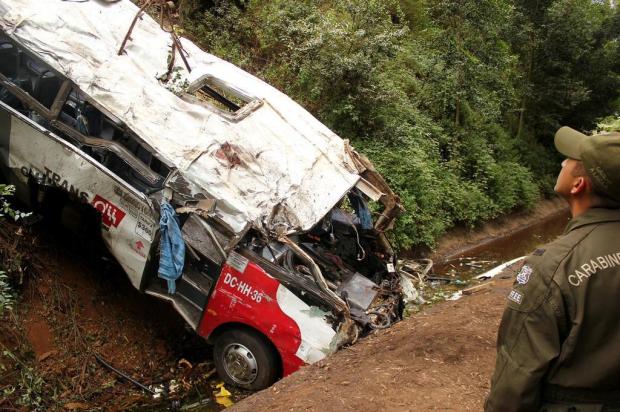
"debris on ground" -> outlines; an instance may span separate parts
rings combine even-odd
[[[216,384],[216,391],[214,391],[215,400],[218,404],[223,406],[227,408],[233,405],[235,403],[231,399],[232,393],[227,390],[223,382]]]
[[[479,280],[484,280],[492,278],[504,271],[504,269],[519,262],[525,258],[525,256],[522,256],[509,261],[497,266],[494,268],[481,274],[474,277]]]

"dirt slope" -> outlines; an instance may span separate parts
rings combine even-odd
[[[24,407],[23,410],[55,410],[59,409],[86,410],[97,408],[108,410],[126,410],[131,407],[147,407],[157,403],[98,363],[93,354],[98,353],[111,364],[147,385],[174,380],[182,386],[192,387],[213,368],[209,363],[197,364],[204,361],[206,350],[202,341],[186,330],[183,322],[170,306],[140,293],[133,289],[120,269],[109,262],[93,256],[71,236],[49,236],[36,229],[22,229],[4,222],[0,230],[0,252],[4,262],[18,261],[24,277],[21,294],[16,305],[17,309],[0,317],[0,410]],[[183,358],[189,359],[191,363],[178,363]],[[3,391],[8,391],[8,396],[3,396]]]
[[[481,410],[489,387],[489,381],[494,367],[496,332],[516,268],[512,267],[493,281],[488,290],[455,301],[438,304],[396,325],[391,329],[379,332],[317,364],[305,368],[271,387],[244,400],[233,408],[233,412],[252,411],[376,411]]]
[[[558,215],[565,215],[566,220],[560,225],[564,225],[569,216],[569,211],[567,203],[557,195],[549,199],[541,200],[532,210],[520,210],[481,224],[473,229],[461,226],[452,229],[438,240],[437,246],[430,256],[437,264],[458,255],[475,253],[482,249],[486,249],[491,244],[496,248],[508,248],[511,244],[502,244],[500,238],[507,238],[509,243],[512,237],[520,232],[527,232],[529,228]],[[524,254],[531,250],[525,250]]]

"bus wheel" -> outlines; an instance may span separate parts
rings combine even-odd
[[[278,370],[277,355],[274,350],[265,339],[257,333],[242,329],[231,329],[222,333],[216,340],[214,346],[214,359],[217,372],[226,383],[249,390],[255,391],[263,389],[275,382]]]

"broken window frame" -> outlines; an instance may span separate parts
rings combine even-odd
[[[36,96],[40,92],[40,88],[44,86],[43,80],[55,80],[58,82],[55,93],[48,93],[48,96],[56,95],[61,91],[65,77],[61,75],[50,66],[40,59],[35,57],[27,48],[17,43],[7,36],[0,34],[0,39],[3,45],[7,44],[11,46],[12,52],[14,55],[15,73],[15,81],[13,81],[9,78],[5,76],[6,79],[28,95],[33,98],[35,103],[38,103],[37,108],[42,109],[44,113],[49,115],[54,109],[54,100],[45,105],[45,101]],[[28,81],[32,87],[32,95],[20,85],[15,82],[19,82]],[[51,73],[51,78],[47,75]],[[33,80],[37,77],[36,81]]]
[[[59,78],[63,80],[50,108],[48,108],[0,71],[0,86],[5,88],[28,108],[50,122],[51,126],[60,131],[73,140],[80,146],[104,149],[115,155],[144,178],[145,182],[157,190],[161,188],[167,176],[161,176],[118,142],[85,135],[72,127],[59,120],[59,116],[73,89],[77,90],[87,96],[81,89],[63,75],[50,67],[50,71]],[[7,36],[0,35],[0,40],[12,44],[20,52],[25,54],[31,59],[48,66],[25,47]],[[169,169],[168,176],[173,169],[154,153],[154,151],[133,133],[128,133],[143,147]],[[87,98],[87,102],[113,121],[119,120],[91,99]]]
[[[123,162],[127,164],[142,177],[149,186],[147,193],[163,188],[164,182],[172,173],[173,167],[163,160],[160,155],[141,139],[119,119],[108,111],[98,103],[90,98],[76,86],[66,99],[65,106],[71,101],[77,104],[88,104],[98,111],[112,128],[123,133],[123,138],[134,141],[137,146],[150,154],[150,162],[143,161],[131,147],[116,140],[110,140],[89,135],[83,133],[75,127],[58,120],[52,121],[52,125],[75,140],[86,138],[87,142],[80,140],[78,144],[94,148],[102,148],[115,155]],[[165,173],[158,172],[153,166],[153,160],[157,162],[166,169]],[[144,191],[123,177],[119,176],[129,184],[140,191]],[[110,166],[100,162],[105,167],[110,168]]]
[[[263,101],[255,97],[249,95],[236,88],[232,87],[224,81],[209,74],[204,74],[191,83],[183,97],[195,103],[206,106],[228,120],[234,122],[239,122],[255,111],[263,105]],[[222,109],[219,107],[194,95],[197,91],[202,91],[216,101],[231,110],[230,112]],[[215,87],[219,88],[238,99],[246,103],[241,107],[227,98],[215,89]]]

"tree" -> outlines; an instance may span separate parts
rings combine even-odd
[[[538,39],[532,46],[533,64],[528,108],[531,115],[528,127],[538,136],[550,136],[560,126],[566,124],[579,129],[586,129],[594,126],[596,118],[608,114],[611,110],[611,104],[620,94],[618,79],[618,42],[620,30],[613,30],[617,25],[618,12],[607,3],[593,2],[589,0],[558,0],[539,3],[523,2],[526,6],[535,8],[524,8],[526,14],[530,16],[534,34]]]
[[[608,3],[585,0],[311,0],[212,0],[205,2],[183,0],[184,31],[209,51],[239,65],[289,94],[342,137],[350,139],[357,148],[367,154],[402,198],[408,213],[397,222],[395,241],[399,246],[432,245],[441,234],[456,224],[471,225],[521,207],[533,206],[541,191],[551,193],[558,164],[549,138],[561,123],[583,128],[618,110],[620,59],[618,35],[620,24],[619,12]]]

